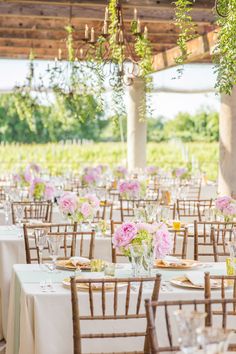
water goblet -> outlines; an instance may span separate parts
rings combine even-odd
[[[154,248],[152,242],[150,242],[142,241],[143,251],[143,266],[145,271],[146,269],[148,276],[151,276],[151,272],[154,264],[155,255],[154,252]]]
[[[22,206],[18,205],[15,210],[16,218],[17,225],[20,227],[22,226],[22,221],[24,218],[24,208]]]
[[[56,262],[59,256],[60,252],[61,245],[63,240],[63,237],[59,235],[48,235],[47,239],[48,243],[50,258],[52,259],[52,263],[50,264],[48,264],[48,268],[52,271],[54,272],[56,268]]]
[[[3,206],[5,217],[5,221],[7,225],[9,222],[9,218],[11,209],[11,205],[10,201],[6,200],[6,202],[5,200]]]
[[[198,341],[202,348],[204,353],[211,354],[222,354],[226,353],[229,344],[230,338],[233,333],[232,331],[219,328],[205,327],[207,328],[201,328],[197,330],[198,340]]]
[[[47,235],[49,231],[49,229],[45,228],[35,228],[34,230],[34,234],[36,246],[38,250],[39,258],[39,264],[42,265],[43,263],[43,250],[46,244],[47,240]]]
[[[205,312],[192,311],[186,310],[176,310],[174,314],[178,327],[179,339],[180,347],[181,351],[185,354],[195,354],[199,348],[198,336],[197,331],[204,327],[204,320],[206,316]]]

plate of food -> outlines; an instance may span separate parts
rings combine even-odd
[[[185,275],[174,278],[169,281],[173,285],[180,287],[194,289],[204,289],[205,282],[204,281],[204,273],[197,272],[194,272],[190,273],[186,273]],[[220,289],[221,287],[221,280],[213,279],[215,280],[211,280],[211,288],[214,289]],[[225,288],[229,286],[228,282],[226,280],[225,283]]]
[[[193,260],[184,259],[180,259],[173,257],[173,260],[171,256],[170,258],[160,259],[155,260],[154,268],[172,269],[172,270],[176,269],[177,270],[182,270],[187,269],[196,268],[202,265],[200,262]]]
[[[70,259],[66,260],[58,260],[56,264],[57,268],[68,270],[74,270],[78,269],[86,271],[90,271],[91,269],[90,261],[88,258],[82,257],[71,257]]]

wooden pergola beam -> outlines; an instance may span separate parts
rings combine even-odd
[[[187,44],[187,50],[189,54],[188,58],[188,62],[194,62],[203,60],[209,57],[216,43],[217,37],[217,30],[209,32],[189,41]],[[160,53],[154,55],[153,62],[153,67],[154,71],[158,71],[166,69],[177,65],[175,60],[181,53],[179,47],[175,47]]]
[[[88,6],[80,3],[76,6],[72,5],[70,10],[70,2],[66,5],[62,4],[56,4],[32,3],[13,1],[15,2],[2,1],[4,2],[0,2],[0,16],[12,16],[18,17],[20,16],[33,17],[62,18],[66,18],[75,17],[79,19],[87,19],[88,21],[95,20],[102,20],[104,17],[104,6]],[[158,6],[150,11],[148,7],[143,7],[139,15],[140,19],[150,22],[169,22],[173,21],[175,10],[174,6],[172,6],[163,8]],[[214,23],[215,17],[211,8],[200,9],[193,7],[192,14],[193,19],[196,23],[207,24]],[[124,8],[124,21],[131,21],[133,17],[133,6],[128,8]]]
[[[27,3],[36,4],[40,3],[45,4],[64,5],[69,6],[67,5],[72,3],[73,7],[79,6],[96,7],[102,6],[101,7],[107,6],[108,2],[107,0],[95,0],[91,1],[85,0],[69,0],[71,1],[65,0],[19,0],[22,3]],[[160,8],[169,8],[174,6],[172,0],[148,0],[148,2],[144,1],[136,0],[123,0],[122,3],[123,8],[130,8],[136,7],[137,9],[141,9],[146,8],[151,9],[159,7]],[[215,1],[213,0],[199,0],[193,3],[194,8],[203,9],[213,9]],[[17,2],[18,0],[5,0],[8,2],[13,2],[13,3]]]

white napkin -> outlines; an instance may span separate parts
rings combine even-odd
[[[204,279],[204,272],[190,272],[192,273],[188,272],[190,273],[185,273],[185,277],[194,285],[197,286],[204,287],[205,282]]]
[[[74,266],[77,266],[77,264],[82,265],[86,265],[90,264],[90,260],[86,258],[82,257],[72,257],[71,256],[70,261]]]
[[[173,256],[167,256],[162,260],[166,263],[178,264],[182,264],[183,262],[183,260]]]

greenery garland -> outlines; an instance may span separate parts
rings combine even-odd
[[[218,92],[227,94],[231,94],[233,87],[236,83],[236,21],[236,0],[222,0],[219,2],[219,6],[220,13],[225,14],[227,17],[219,17],[217,23],[220,28],[218,35],[217,45],[215,49],[213,58],[215,65],[215,71],[217,74],[217,80],[215,86]]]
[[[188,57],[191,53],[187,50],[187,42],[192,39],[196,37],[196,25],[193,21],[191,14],[192,6],[195,0],[189,1],[191,0],[176,0],[174,3],[176,7],[175,10],[175,24],[180,31],[179,36],[177,41],[177,45],[179,46],[180,51],[180,55],[177,57],[175,59],[176,64],[182,66],[177,72],[181,75],[183,71],[183,64],[187,61]]]

